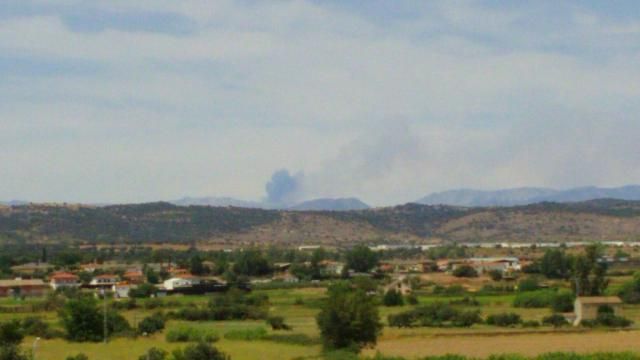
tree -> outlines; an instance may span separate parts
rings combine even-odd
[[[400,306],[404,305],[404,300],[401,293],[397,291],[394,289],[390,289],[390,290],[386,292],[383,298],[383,304],[386,306]]]
[[[236,262],[233,267],[233,272],[239,275],[254,276],[267,275],[271,270],[269,264],[260,251],[256,250],[247,250],[240,253]]]
[[[598,244],[593,244],[586,247],[585,254],[579,255],[574,259],[573,272],[573,284],[575,292],[578,296],[597,296],[603,294],[608,285],[608,281],[605,276],[607,269],[606,263],[599,261],[602,250]]]
[[[561,249],[548,249],[538,264],[539,272],[550,279],[568,279],[571,273],[571,258]]]
[[[636,272],[632,280],[624,283],[618,294],[625,303],[636,304],[640,303],[640,272]]]
[[[104,333],[104,312],[100,310],[94,298],[86,296],[79,296],[81,297],[69,300],[60,311],[59,315],[68,339],[72,341],[82,342],[87,341],[99,341],[103,339]],[[114,311],[107,311],[107,335],[120,333],[129,330],[130,326],[126,320],[121,315]]]
[[[328,298],[324,303],[316,319],[325,347],[330,349],[349,348],[357,350],[369,344],[375,344],[382,327],[377,308],[373,302],[373,298],[369,296],[362,290],[352,288],[346,283],[337,283],[328,288]]]
[[[190,260],[190,272],[194,275],[202,275],[206,272],[202,260],[199,255],[195,254]]]
[[[494,270],[489,271],[489,275],[493,281],[498,281],[502,280],[502,272],[499,270],[494,269]]]
[[[150,284],[158,284],[159,282],[159,277],[157,273],[154,269],[149,267],[149,268],[146,269],[145,274],[147,281]]]
[[[27,358],[20,350],[20,344],[24,337],[21,330],[19,321],[15,320],[0,324],[0,360],[26,360]]]
[[[376,266],[378,262],[378,255],[366,246],[362,245],[357,245],[346,253],[346,262],[347,268],[352,270],[356,272],[368,272]]]
[[[175,360],[230,360],[231,358],[227,355],[211,345],[203,342],[195,345],[191,345],[186,347],[182,350],[179,349],[174,351],[172,354]]]
[[[477,271],[472,267],[468,265],[463,265],[458,267],[453,271],[453,275],[457,277],[477,277],[478,275]]]

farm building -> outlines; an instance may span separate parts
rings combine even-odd
[[[618,313],[622,305],[622,302],[620,298],[616,296],[599,296],[595,297],[577,297],[574,303],[575,320],[573,324],[576,326],[580,324],[582,320],[592,320],[597,318],[599,309],[604,306],[607,306],[613,309],[614,313]]]
[[[0,297],[16,296],[14,297],[23,296],[42,296],[49,290],[49,286],[40,279],[28,279],[24,280],[20,278],[17,278],[13,280],[0,280]]]
[[[128,282],[120,282],[118,283],[113,285],[112,288],[113,293],[115,298],[128,298],[131,287]]]
[[[190,275],[182,275],[184,276],[175,277],[164,281],[163,286],[165,289],[170,291],[175,290],[179,288],[189,288],[194,286],[200,284],[200,279]]]

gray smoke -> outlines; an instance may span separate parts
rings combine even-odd
[[[266,184],[267,202],[274,205],[285,205],[290,204],[295,200],[297,193],[300,189],[300,182],[302,175],[300,174],[293,176],[284,168],[273,173],[270,181]]]

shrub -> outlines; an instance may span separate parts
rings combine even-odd
[[[156,313],[152,315],[147,317],[146,317],[138,324],[138,328],[137,330],[138,334],[153,334],[163,330],[165,326],[165,321],[164,316],[160,313]]]
[[[475,306],[479,306],[480,304],[478,300],[473,297],[465,296],[464,298],[456,300],[453,300],[449,301],[449,304],[454,305]]]
[[[526,278],[519,281],[518,286],[518,291],[521,292],[534,291],[540,289],[539,281],[537,277],[535,277],[531,276]]]
[[[633,322],[626,318],[609,313],[602,313],[597,316],[596,320],[596,324],[607,327],[629,327]]]
[[[575,298],[572,292],[566,290],[560,291],[555,294],[552,298],[551,303],[551,307],[554,312],[570,312],[574,310],[574,302]]]
[[[180,349],[176,350],[172,353],[174,360],[230,360],[230,357],[223,352],[219,351],[218,349],[207,343],[199,343],[197,344],[188,346],[181,350]]]
[[[411,305],[416,305],[420,302],[419,301],[416,295],[412,293],[408,295],[407,294],[406,299],[407,303]]]
[[[21,323],[21,327],[24,335],[29,336],[40,337],[46,339],[50,339],[62,335],[57,331],[51,328],[48,323],[44,322],[40,317],[34,316],[30,316],[24,318]]]
[[[156,286],[153,285],[148,283],[143,283],[145,284],[141,284],[136,288],[132,288],[129,292],[129,296],[132,298],[149,298],[156,295],[158,290]]]
[[[289,325],[285,323],[284,318],[280,316],[274,316],[267,318],[266,322],[269,326],[270,325],[273,330],[292,330],[292,329]]]
[[[533,291],[521,292],[517,294],[514,300],[513,304],[515,307],[532,308],[541,308],[548,307],[552,306],[554,298],[556,294],[553,290],[539,290]]]
[[[388,316],[388,322],[390,326],[399,327],[425,326],[430,327],[444,327],[448,326],[463,327],[467,327],[477,323],[482,322],[478,311],[461,311],[454,308],[448,304],[440,303],[434,303],[419,307],[412,310]]]
[[[535,320],[526,320],[528,321],[523,321],[522,324],[523,327],[531,328],[535,328],[540,326],[540,322]]]
[[[12,320],[4,323],[0,323],[0,347],[18,345],[22,342],[24,336],[21,329],[20,322],[16,320]]]
[[[400,306],[404,305],[404,300],[401,293],[397,291],[394,289],[390,289],[390,290],[386,292],[383,298],[383,304],[386,306]]]
[[[477,271],[472,267],[468,265],[461,265],[454,270],[452,274],[457,277],[477,277],[478,275]]]
[[[182,327],[169,330],[166,335],[166,342],[215,342],[219,339],[218,335],[214,332],[210,330],[198,328],[188,327]]]
[[[502,313],[500,314],[495,314],[488,316],[486,322],[490,325],[505,327],[509,326],[513,326],[523,323],[520,315],[513,313]]]
[[[224,335],[225,339],[230,340],[252,341],[264,339],[267,335],[267,330],[261,327],[256,327],[258,328],[242,329],[236,330],[232,330],[228,332]]]
[[[559,314],[553,314],[543,318],[542,322],[543,324],[552,326],[558,328],[556,327],[560,327],[570,324],[567,320],[563,315]]]
[[[66,360],[87,360],[89,359],[87,355],[82,353],[80,353],[74,356],[70,356],[66,357]]]
[[[168,353],[164,350],[158,348],[152,347],[154,348],[151,348],[144,354],[139,357],[138,360],[164,360],[168,357],[167,356]]]
[[[305,334],[301,334],[272,334],[267,336],[262,339],[266,340],[281,343],[297,345],[308,346],[316,345],[320,343],[320,340],[316,338],[316,339],[312,338]]]
[[[489,273],[488,273],[490,277],[493,281],[498,281],[502,280],[502,272],[494,269],[494,270],[489,271]]]

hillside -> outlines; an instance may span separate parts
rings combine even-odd
[[[361,210],[370,208],[367,204],[356,198],[339,198],[335,199],[323,198],[321,199],[316,199],[303,202],[289,208],[290,210],[311,211],[340,211]]]
[[[588,240],[640,240],[640,202],[613,200],[597,200],[578,203],[543,203],[515,207],[493,208],[471,208],[409,204],[394,207],[338,212],[269,210],[227,207],[192,206],[184,207],[165,203],[107,206],[103,207],[36,205],[0,207],[0,242],[39,242],[64,241],[90,243],[188,243],[261,244],[318,244],[337,245],[355,243],[450,241],[468,242],[479,241],[565,241]]]
[[[532,204],[543,202],[557,202],[561,203],[586,201],[605,198],[636,201],[640,199],[640,186],[631,185],[614,188],[584,187],[562,190],[543,188],[520,188],[489,191],[466,189],[452,190],[428,195],[418,200],[417,203],[428,205],[444,205],[478,207],[476,206],[514,206]]]

